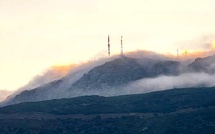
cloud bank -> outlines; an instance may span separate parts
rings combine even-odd
[[[215,86],[215,82],[214,84],[215,79],[215,75],[211,75],[206,73],[185,73],[178,76],[160,76],[156,78],[150,78],[138,80],[129,84],[124,88],[125,94],[130,94],[145,93],[149,92],[158,91],[169,89],[180,88],[199,87],[210,87]]]
[[[179,75],[175,76],[169,76],[161,75],[157,77],[153,78],[145,78],[131,82],[131,83],[117,87],[112,87],[105,90],[88,90],[83,89],[75,90],[71,89],[72,84],[82,77],[82,76],[95,67],[103,64],[114,59],[118,58],[118,55],[108,58],[103,58],[96,60],[91,61],[68,67],[66,73],[61,71],[55,69],[51,69],[46,72],[42,75],[35,77],[32,81],[9,97],[6,101],[14,99],[13,97],[25,90],[31,90],[40,87],[40,91],[44,90],[42,97],[38,96],[36,97],[40,100],[48,99],[57,99],[61,98],[74,97],[88,95],[115,96],[119,95],[132,94],[145,93],[170,89],[176,88],[197,87],[210,87],[215,86],[215,74],[210,74],[202,72],[197,72],[189,71],[187,67],[194,59],[191,59],[189,62],[181,61],[182,66],[184,67]],[[175,60],[175,57],[168,56],[162,55],[155,53],[143,51],[137,51],[135,52],[127,53],[126,56],[135,58],[139,64],[143,66],[148,65],[151,61],[155,62],[171,60]],[[52,86],[57,84],[58,82],[57,86]]]

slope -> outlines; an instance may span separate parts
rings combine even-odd
[[[135,59],[129,58],[124,56],[106,63],[100,66],[96,67],[91,70],[81,78],[73,84],[73,87],[79,89],[84,89],[86,90],[91,89],[89,90],[98,89],[106,89],[117,86],[125,84],[131,81],[132,81],[145,77],[147,77],[147,70],[137,63]]]
[[[189,69],[196,72],[203,72],[211,74],[214,74],[215,72],[215,55],[211,55],[213,56],[209,56],[204,58],[199,58],[195,59],[195,61],[189,65]]]
[[[215,118],[214,114],[215,110],[215,87],[211,88],[198,88],[176,89],[169,90],[144,94],[110,97],[88,96],[75,98],[34,102],[23,103],[0,108],[0,129],[1,133],[66,133],[89,134],[110,133],[114,133],[118,134],[123,133],[133,133],[140,134],[144,133],[153,134],[174,133],[178,134],[183,133],[190,133],[195,134],[202,133],[213,134],[215,130]],[[48,123],[50,127],[46,127]]]
[[[23,103],[4,107],[0,108],[0,113],[15,113],[36,112],[40,112],[54,114],[89,114],[112,113],[154,113],[167,113],[190,108],[197,108],[204,107],[215,106],[215,87],[211,88],[193,88],[179,89],[175,89],[164,91],[155,92],[144,94],[130,95],[110,97],[92,96],[79,97],[75,98],[54,100],[35,102]]]
[[[114,60],[105,63],[99,66],[97,66],[91,69],[86,74],[79,75],[78,79],[73,79],[76,78],[75,72],[74,75],[70,75],[61,79],[52,82],[34,89],[32,90],[28,90],[24,91],[17,95],[6,104],[12,104],[24,102],[28,102],[46,100],[64,98],[74,97],[86,95],[96,95],[111,96],[125,94],[123,90],[120,90],[127,84],[136,80],[144,78],[155,77],[161,75],[176,75],[180,74],[180,63],[175,61],[158,61],[154,62],[151,58],[151,63],[142,65],[135,59],[123,56]]]

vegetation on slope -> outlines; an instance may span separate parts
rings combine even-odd
[[[0,108],[0,113],[17,113],[34,112],[38,112],[54,114],[89,114],[112,113],[132,113],[130,112],[137,113],[167,113],[189,108],[198,108],[202,107],[215,106],[215,88],[188,88],[186,89],[178,89],[163,91],[144,94],[130,95],[111,97],[89,96],[74,98],[55,100],[44,101],[38,102],[31,102],[18,104],[4,107]]]
[[[109,97],[89,96],[67,99],[54,100],[37,102],[25,103],[8,106],[0,108],[0,132],[4,134],[10,133],[11,134],[20,133],[25,134],[32,133],[47,134],[45,133],[62,134],[72,133],[77,134],[100,134],[104,133],[123,134],[140,134],[144,133],[153,134],[182,134],[180,133],[187,134],[213,134],[215,131],[215,88],[188,88],[186,89],[176,89],[145,94],[129,95],[123,96]],[[40,118],[28,117],[33,115],[35,112],[50,114],[55,118]],[[76,116],[76,114],[85,114],[83,118],[77,118],[65,117],[65,115],[71,115]],[[114,113],[121,116],[105,116]],[[15,118],[17,117],[25,115],[23,119]],[[146,115],[150,113],[150,117]],[[126,115],[122,113],[129,113]],[[146,114],[139,114],[141,113],[148,113]],[[6,118],[7,116],[12,118]]]

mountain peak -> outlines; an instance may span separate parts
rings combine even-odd
[[[180,72],[180,63],[175,61],[163,60],[158,60],[143,58],[145,59],[136,59],[124,56],[117,57],[118,58],[95,67],[91,69],[84,74],[82,73],[78,79],[74,81],[70,81],[72,77],[77,77],[74,75],[69,75],[69,76],[50,83],[36,88],[28,91],[24,91],[12,98],[3,105],[5,105],[23,102],[47,100],[59,98],[63,98],[80,96],[85,95],[94,95],[111,96],[115,95],[124,94],[124,89],[129,83],[145,78],[149,78],[156,77],[160,75],[178,75]]]
[[[128,83],[128,82],[142,78],[146,74],[146,70],[140,65],[139,65],[135,59],[124,56],[121,56],[121,57],[109,62],[107,62],[104,64],[100,66],[96,67],[91,70],[86,74],[83,75],[83,77],[73,84],[73,87],[81,89],[104,89],[120,85]]]

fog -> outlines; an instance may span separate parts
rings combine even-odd
[[[131,94],[145,93],[170,89],[176,88],[197,87],[210,87],[215,86],[215,74],[209,74],[202,72],[196,72],[188,70],[187,66],[195,60],[195,59],[184,60],[180,60],[182,69],[180,74],[176,76],[167,76],[163,75],[153,78],[146,78],[140,79],[118,87],[114,87],[108,88],[104,90],[98,90],[72,89],[72,84],[82,77],[85,74],[93,68],[101,65],[105,63],[114,59],[119,58],[119,55],[114,55],[114,56],[102,58],[96,60],[92,60],[87,62],[81,63],[78,65],[71,66],[66,74],[60,75],[57,70],[49,69],[42,74],[35,77],[26,85],[19,89],[4,101],[3,103],[7,104],[7,102],[12,101],[14,97],[20,93],[25,90],[32,90],[36,88],[40,88],[39,94],[40,96],[37,95],[38,100],[46,100],[64,98],[74,97],[88,95],[113,96]],[[176,57],[174,56],[161,55],[159,54],[147,51],[138,51],[134,52],[126,53],[126,56],[131,57],[136,59],[139,64],[143,66],[147,66],[151,62],[155,63],[161,61],[172,60],[176,60]],[[215,63],[211,63],[210,68],[213,68]]]
[[[56,87],[49,92],[51,93],[47,93],[47,99],[60,98],[67,96],[68,96],[68,89],[72,84],[83,76],[83,74],[87,73],[88,71],[96,66],[102,65],[103,64],[108,61],[110,61],[118,57],[119,56],[111,56],[113,57],[105,58],[102,57],[96,60],[93,60],[81,63],[77,65],[72,64],[68,70],[67,74],[62,75],[56,68],[51,67],[46,70],[42,73],[38,75],[37,75],[28,82],[30,83],[28,83],[11,94],[2,94],[3,97],[1,98],[4,98],[2,104],[8,103],[10,101],[17,95],[24,91],[29,90],[27,91],[33,90],[39,87],[45,88],[47,87],[52,83],[58,80],[62,80],[63,82],[57,87]]]
[[[73,90],[69,93],[67,97],[73,97],[89,95],[94,95],[107,96],[105,97],[112,96],[125,95],[132,94],[147,93],[157,91],[167,90],[171,89],[180,88],[209,87],[211,87],[215,86],[215,75],[211,75],[206,73],[185,73],[178,76],[159,76],[155,78],[144,78],[130,83],[122,86],[118,87],[109,88],[105,90],[90,90],[88,91],[83,89]]]
[[[4,101],[2,100],[6,99],[6,97],[12,93],[12,91],[4,90],[0,90],[0,101]]]
[[[210,87],[215,86],[215,82],[214,84],[215,79],[215,75],[212,75],[204,73],[185,73],[178,76],[161,76],[154,78],[150,78],[138,80],[129,84],[124,87],[124,90],[125,94],[130,94],[145,93],[149,92],[158,91],[169,89],[179,88],[198,87]]]

